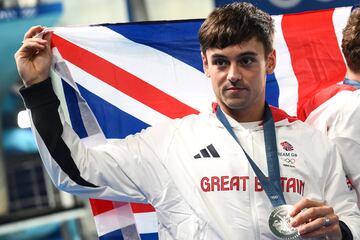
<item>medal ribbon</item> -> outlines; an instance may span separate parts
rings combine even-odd
[[[355,87],[355,88],[360,89],[360,82],[357,82],[357,81],[345,78],[345,81],[344,79],[343,84]]]
[[[242,146],[231,126],[229,122],[222,111],[218,104],[216,111],[216,115],[219,120],[230,134],[236,141],[242,149],[244,153],[260,182],[265,192],[272,204],[274,208],[278,206],[286,204],[283,194],[280,181],[280,173],[278,156],[277,151],[275,129],[275,124],[269,107],[267,103],[265,103],[265,108],[263,120],[265,146],[267,162],[269,178],[266,177],[256,164],[246,152]]]

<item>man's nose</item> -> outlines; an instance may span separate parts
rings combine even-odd
[[[242,76],[240,67],[235,64],[230,64],[228,73],[227,80],[228,80],[233,83],[237,83],[236,82],[241,80]]]

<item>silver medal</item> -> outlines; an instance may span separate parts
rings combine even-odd
[[[281,205],[272,210],[272,211],[269,217],[268,223],[271,231],[277,238],[282,239],[298,239],[299,237],[298,229],[291,227],[290,222],[291,218],[289,214],[290,210],[291,212],[292,206],[290,205]]]

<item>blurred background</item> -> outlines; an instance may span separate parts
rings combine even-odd
[[[20,46],[24,34],[28,28],[34,25],[41,25],[49,27],[139,21],[204,18],[216,7],[233,1],[218,0],[95,0],[0,0],[0,240],[45,239],[98,239],[94,223],[88,201],[79,199],[55,189],[43,169],[31,131],[26,120],[27,115],[18,92],[21,82],[17,73],[13,55]],[[271,14],[294,13],[312,10],[360,4],[358,0],[248,0]]]

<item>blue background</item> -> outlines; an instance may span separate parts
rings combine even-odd
[[[271,2],[271,0],[244,0],[244,2],[250,2],[256,6],[269,13],[273,15],[279,14],[290,13],[309,11],[314,10],[325,9],[343,6],[351,6],[360,4],[360,0],[301,0],[298,4],[293,7],[289,8],[284,8],[278,7]],[[220,6],[224,4],[233,2],[235,1],[229,0],[215,0],[216,6]],[[291,2],[297,0],[275,0],[278,2],[282,2],[286,3]]]

